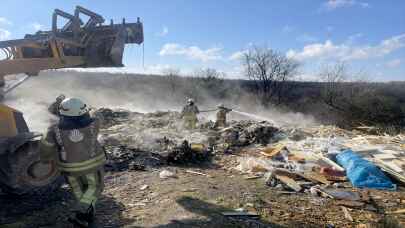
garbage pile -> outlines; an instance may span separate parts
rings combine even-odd
[[[220,135],[224,142],[230,145],[235,146],[247,146],[253,144],[258,144],[265,145],[276,142],[279,138],[275,137],[278,133],[280,133],[279,129],[275,127],[271,124],[267,122],[263,121],[260,122],[248,120],[243,120],[241,121],[233,121],[228,128],[223,129],[220,131],[221,135]]]
[[[144,171],[148,169],[158,167],[164,164],[164,159],[159,154],[151,153],[140,151],[130,148],[123,146],[105,146],[104,149],[108,158],[105,167],[106,171],[115,172],[130,170]]]
[[[109,168],[113,170],[132,169],[137,169],[138,165],[134,165],[134,161],[139,159],[139,154],[147,155],[155,159],[159,159],[160,164],[176,164],[199,163],[209,160],[213,152],[223,152],[232,148],[234,149],[251,145],[266,145],[277,141],[277,137],[280,132],[277,128],[267,122],[246,121],[234,121],[230,123],[229,127],[222,129],[217,129],[205,126],[209,121],[203,121],[199,128],[195,130],[187,130],[183,128],[183,123],[178,112],[157,112],[144,114],[132,112],[120,109],[115,110],[103,108],[96,111],[104,121],[99,140],[101,142],[110,158],[110,163]],[[153,166],[157,164],[153,163],[152,165],[147,164],[144,166]]]
[[[369,135],[363,131],[348,131],[332,126],[321,126],[316,128],[298,129],[284,129],[282,137],[276,144],[246,149],[235,168],[243,174],[263,177],[264,184],[281,191],[310,194],[316,197],[323,197],[336,200],[342,207],[359,208],[367,210],[377,210],[367,194],[370,189],[390,191],[397,191],[399,186],[405,184],[405,137],[401,135],[394,136],[384,135]],[[392,213],[398,212],[393,209]],[[346,215],[351,216],[347,211]]]

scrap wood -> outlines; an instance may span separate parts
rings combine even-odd
[[[334,189],[328,188],[330,189],[320,189],[321,192],[325,194],[334,199],[346,200],[357,201],[361,200],[361,198],[358,192],[348,191]]]
[[[337,170],[341,171],[345,171],[345,169],[340,166],[336,163],[328,158],[323,156],[322,154],[314,154],[316,157],[325,162],[329,165],[336,169]]]
[[[254,176],[249,176],[243,178],[246,180],[257,179],[263,177],[263,175],[252,175]]]
[[[347,181],[347,177],[345,176],[341,177],[343,176],[336,176],[328,175],[324,174],[325,178],[329,181],[336,182],[343,182]]]
[[[204,173],[188,170],[184,171],[187,173],[199,175],[210,177],[212,176],[209,175]]]
[[[393,160],[392,162],[399,167],[404,170],[405,168],[405,162],[402,160]]]
[[[392,177],[398,181],[404,184],[405,184],[405,176],[401,173],[399,173],[394,170],[389,166],[383,162],[378,160],[379,159],[374,159],[375,164],[382,170],[387,173]]]
[[[329,185],[332,183],[329,181],[323,176],[315,172],[305,172],[305,173],[301,175],[306,179],[316,183],[320,183],[324,184]]]
[[[268,147],[266,148],[262,151],[260,153],[265,156],[271,158],[279,154],[282,150],[287,149],[285,145],[283,144],[279,144],[274,147]]]
[[[277,175],[286,176],[293,179],[306,179],[302,174],[290,171],[290,170],[282,168],[278,168],[274,170],[273,169],[273,174]]]
[[[290,188],[297,192],[300,192],[302,189],[301,185],[299,184],[293,179],[287,176],[277,175],[276,173],[275,178],[277,179],[283,183]]]
[[[341,208],[343,212],[346,219],[352,222],[353,222],[353,219],[349,212],[347,208],[343,206],[341,206]]]
[[[293,161],[300,163],[305,163],[305,160],[307,160],[303,157],[299,156],[295,154],[289,154],[288,156],[288,160]]]

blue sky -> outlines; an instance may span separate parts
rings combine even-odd
[[[239,55],[251,45],[267,46],[302,62],[302,77],[312,79],[323,65],[339,61],[346,61],[354,71],[362,71],[375,80],[405,80],[405,1],[401,0],[287,0],[283,1],[257,0],[246,1],[242,0],[169,0],[136,0],[65,0],[61,1],[49,0],[3,0],[0,12],[0,39],[9,39],[22,38],[25,33],[32,33],[39,29],[50,29],[53,8],[58,8],[72,13],[76,5],[81,5],[103,15],[108,22],[111,18],[118,22],[123,16],[129,21],[136,21],[138,15],[144,23],[145,37],[145,68],[142,67],[142,48],[135,45],[127,47],[124,61],[128,71],[159,73],[167,68],[177,68],[186,73],[202,67],[212,67],[227,73],[229,77],[237,77],[241,71]]]

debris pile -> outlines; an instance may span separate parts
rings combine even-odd
[[[321,197],[333,200],[335,204],[340,206],[346,219],[354,221],[349,212],[354,209],[358,209],[378,212],[381,207],[374,202],[380,198],[376,195],[371,196],[369,188],[387,191],[397,191],[397,186],[405,184],[405,162],[404,158],[405,152],[405,137],[401,135],[394,136],[384,135],[369,135],[360,131],[348,131],[332,126],[322,126],[317,128],[299,129],[283,129],[284,136],[275,144],[244,149],[238,165],[234,168],[242,173],[250,176],[263,177],[264,184],[283,192],[287,191],[296,194],[309,194],[315,197]],[[401,209],[399,204],[393,203],[391,209],[384,213],[400,213]],[[387,198],[386,202],[392,200]]]
[[[251,144],[257,144],[266,145],[274,142],[278,139],[275,136],[279,133],[279,129],[275,127],[271,124],[267,122],[263,121],[262,122],[248,121],[240,121],[239,122],[233,121],[230,127],[221,130],[221,137],[225,143],[227,143],[232,146],[247,146]]]
[[[105,167],[107,171],[117,172],[121,171],[130,170],[134,170],[143,171],[149,168],[157,167],[164,164],[162,157],[157,154],[153,153],[146,152],[140,151],[123,146],[105,146],[104,148],[108,159]]]
[[[102,144],[111,158],[110,162],[116,164],[109,167],[115,170],[131,169],[135,161],[139,161],[138,157],[142,154],[154,155],[153,159],[159,158],[160,164],[178,164],[197,163],[208,160],[214,151],[218,152],[234,147],[242,147],[254,144],[268,145],[268,143],[275,142],[276,136],[280,131],[272,125],[266,122],[244,121],[233,121],[228,128],[220,130],[211,128],[207,128],[202,125],[200,129],[189,131],[184,129],[178,112],[159,112],[143,114],[141,113],[135,113],[119,109],[117,110],[102,108],[95,112],[102,117],[104,125],[99,140]],[[143,166],[150,166],[149,163]],[[154,162],[152,166],[157,165]]]
[[[143,170],[163,165],[199,163],[211,160],[214,155],[224,157],[219,165],[227,170],[238,170],[248,180],[262,178],[263,188],[267,186],[283,194],[302,194],[315,200],[328,201],[340,209],[343,216],[350,222],[355,221],[353,210],[363,210],[375,213],[402,213],[403,209],[400,204],[376,194],[372,189],[383,190],[387,193],[400,190],[397,186],[405,183],[405,137],[401,135],[394,136],[384,135],[369,135],[363,131],[356,130],[350,131],[331,126],[322,126],[303,128],[278,128],[266,121],[259,122],[250,120],[231,121],[227,128],[215,129],[210,121],[201,122],[200,128],[193,130],[185,130],[178,112],[160,112],[145,114],[119,110],[104,109],[99,111],[107,122],[101,132],[101,140],[109,158],[108,167],[110,171],[135,170]],[[356,159],[342,159],[343,154],[351,152]],[[226,159],[228,153],[234,154],[234,160]],[[384,211],[385,205],[390,205],[389,211]],[[168,178],[164,171],[161,178]]]

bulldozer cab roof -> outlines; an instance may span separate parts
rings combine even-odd
[[[29,132],[29,130],[24,118],[22,112],[19,111],[9,107],[3,104],[0,104],[0,138],[3,137],[13,137],[21,133],[28,132]]]

